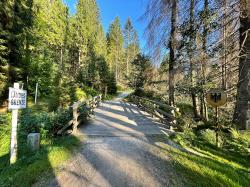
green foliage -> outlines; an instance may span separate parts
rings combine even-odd
[[[29,69],[29,83],[28,88],[30,96],[31,95],[35,95],[35,91],[36,83],[38,83],[38,90],[40,94],[38,95],[42,96],[46,96],[50,95],[53,90],[53,81],[55,78],[55,66],[54,66],[52,61],[53,59],[48,55],[46,59],[45,59],[42,57],[35,57],[31,59],[31,63]]]
[[[206,141],[210,144],[212,145],[216,145],[216,134],[214,130],[206,129],[207,130],[203,130],[199,133],[201,134],[201,138],[205,141]],[[218,141],[219,146],[221,146],[223,142],[223,139],[222,141],[221,136],[217,137],[219,138]]]
[[[132,24],[132,22],[130,18],[128,18],[125,24],[124,31],[123,29],[124,37],[124,46],[125,50],[126,68],[126,76],[130,76],[129,75],[132,70],[130,69],[132,68],[131,65],[132,61],[134,60],[136,56],[140,51],[138,37],[138,35]]]
[[[109,77],[108,81],[109,79],[108,86],[108,93],[111,94],[116,94],[117,92],[117,83],[115,78],[115,74],[113,73],[112,72],[109,76]]]
[[[129,83],[132,88],[135,89],[135,94],[137,95],[141,95],[143,91],[144,87],[149,79],[150,79],[152,71],[152,66],[150,62],[149,58],[144,55],[140,54],[138,54],[134,61],[132,63],[133,67],[133,71],[131,74],[130,83]]]
[[[80,88],[76,88],[76,89],[75,93],[76,101],[81,101],[81,102],[87,99],[87,95],[84,90],[83,90]]]
[[[250,155],[250,132],[249,130],[244,132],[240,132],[235,129],[231,129],[230,131],[230,135],[225,138],[224,143],[224,147],[229,150],[231,151],[238,152],[243,154]]]
[[[76,13],[69,16],[68,9],[62,0],[46,1],[48,0],[36,0],[30,1],[20,0],[12,2],[4,1],[0,3],[0,90],[0,94],[1,102],[6,99],[7,89],[15,81],[24,83],[24,88],[28,90],[28,96],[34,96],[36,83],[39,83],[38,91],[39,97],[43,97],[50,98],[50,103],[49,110],[54,111],[59,107],[64,108],[74,101],[75,101],[74,90],[78,87],[88,86],[102,93],[105,93],[106,87],[109,94],[117,93],[116,82],[124,78],[123,72],[125,67],[124,54],[124,37],[118,16],[110,26],[106,39],[105,33],[100,20],[99,9],[95,0],[79,0],[76,7]],[[138,36],[129,19],[124,29],[124,33],[126,40],[127,55],[131,61],[138,52],[139,48]],[[96,95],[94,92],[89,95]]]
[[[120,23],[119,17],[116,17],[113,23],[110,24],[109,29],[107,36],[108,50],[108,60],[112,72],[116,73],[116,78],[118,78],[118,75],[120,70],[124,64],[123,61],[123,46],[124,40],[122,31]]]
[[[48,137],[54,136],[58,131],[59,130],[72,119],[72,109],[68,108],[70,109],[59,109],[55,112],[44,112],[36,113],[32,115],[32,111],[30,110],[24,110],[20,120],[21,126],[21,127],[26,134],[34,132],[41,132],[43,136]]]
[[[99,93],[94,89],[90,87],[86,86],[84,86],[83,89],[86,94],[90,97],[93,97],[98,95]]]
[[[9,159],[8,155],[9,155],[10,146],[10,142],[11,122],[11,115],[10,113],[8,114],[0,114],[0,171],[1,173],[1,168],[4,168],[7,164],[8,166]]]
[[[59,76],[57,76],[55,82],[57,82],[57,85],[53,87],[52,93],[49,96],[49,111],[54,111],[59,108],[58,107],[62,108],[66,108],[67,107],[74,101],[75,101],[75,94],[74,96],[75,90],[75,86],[68,78],[64,77],[62,77],[61,80],[57,80],[61,78]]]

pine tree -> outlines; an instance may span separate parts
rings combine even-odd
[[[96,34],[94,45],[94,51],[96,56],[98,57],[102,57],[107,58],[107,42],[106,38],[105,33],[101,24],[99,24],[97,28],[95,29],[97,29]]]
[[[123,32],[124,32],[125,55],[126,63],[126,74],[127,78],[129,76],[130,66],[131,63],[139,52],[139,44],[138,37],[137,33],[132,24],[132,22],[130,18],[128,18],[126,22],[125,27]]]
[[[67,33],[68,15],[68,11],[67,7],[63,4],[61,0],[56,0],[48,2],[47,0],[34,0],[34,14],[35,12],[34,24],[32,28],[33,38],[31,45],[32,51],[31,62],[28,70],[29,84],[30,85],[29,89],[34,92],[34,86],[37,81],[39,84],[39,89],[42,94],[47,94],[51,93],[54,87],[60,86],[64,67],[65,58],[65,37],[66,39],[65,33]]]
[[[119,17],[116,17],[113,23],[112,22],[109,28],[109,31],[107,35],[108,45],[108,59],[112,72],[115,72],[116,82],[117,82],[120,77],[120,70],[123,65],[123,44],[124,40],[120,23]]]
[[[138,54],[132,63],[133,69],[130,79],[130,86],[135,89],[135,94],[139,95],[145,90],[145,86],[150,78],[152,74],[152,66],[149,57],[146,56],[142,54]]]
[[[0,85],[1,89],[0,93],[0,97],[6,97],[7,89],[13,82],[20,81],[24,82],[25,78],[25,71],[27,71],[27,60],[25,57],[28,50],[27,46],[29,38],[29,30],[31,26],[33,17],[32,10],[32,0],[16,0],[14,1],[1,1],[0,4]]]
[[[95,39],[97,35],[97,29],[95,28],[98,28],[100,24],[99,19],[99,10],[98,8],[95,0],[79,0],[77,4],[77,11],[75,16],[74,25],[76,34],[75,35],[76,38],[74,39],[78,48],[79,56],[79,64],[80,64],[86,60],[89,54],[90,56],[93,51],[94,47]]]
[[[10,38],[11,32],[10,34],[10,30],[12,23],[12,5],[10,1],[1,1],[0,4],[0,98],[2,98],[6,90],[6,88],[8,81],[8,65],[9,61],[8,56],[9,52],[8,43],[8,39]]]

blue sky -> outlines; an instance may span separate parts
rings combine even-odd
[[[143,14],[145,10],[148,0],[97,0],[97,3],[99,7],[101,15],[101,20],[104,28],[106,32],[107,32],[109,25],[114,19],[117,15],[118,17],[119,15],[122,26],[124,26],[125,23],[127,18],[130,17],[133,23],[133,24],[139,35],[140,43],[142,50],[144,47],[146,42],[143,36],[144,30],[146,26],[145,22],[138,20]],[[70,8],[70,12],[73,13],[75,12],[75,7],[77,0],[64,0],[64,1],[68,6]]]

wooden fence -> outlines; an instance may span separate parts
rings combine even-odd
[[[99,105],[102,100],[102,95],[97,95],[99,96],[96,96],[91,99],[87,100],[83,102],[77,102],[70,106],[72,109],[73,115],[73,119],[68,122],[64,127],[57,132],[57,135],[62,135],[65,131],[71,127],[72,127],[73,131],[74,132],[75,132],[79,124],[80,126],[81,122],[82,124],[84,119],[83,115],[85,115],[84,113],[79,110],[83,105],[89,109],[89,114],[93,114],[94,113],[94,109]]]
[[[178,114],[179,110],[178,108],[174,107],[158,101],[156,101],[146,98],[135,96],[133,94],[132,98],[135,103],[136,104],[147,112],[154,116],[155,116],[160,119],[161,122],[170,126],[175,126],[177,125],[177,121],[176,118]]]

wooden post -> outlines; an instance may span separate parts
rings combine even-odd
[[[78,111],[78,106],[77,108],[78,104],[76,102],[73,106],[73,132],[75,132],[77,128],[77,123],[78,113],[77,109]]]
[[[105,96],[103,97],[107,98],[108,87],[106,85],[105,87]]]
[[[37,99],[38,89],[38,83],[36,83],[36,87],[35,96],[35,105],[37,103]]]
[[[13,109],[12,112],[12,122],[11,139],[10,156],[10,164],[14,164],[16,162],[17,158],[17,123],[18,115],[18,111],[17,109]],[[15,89],[19,89],[19,83],[14,83],[14,87]]]
[[[219,131],[218,118],[218,107],[215,107],[215,116],[216,128],[215,133],[216,131],[216,145],[218,148],[218,141],[219,135]]]

